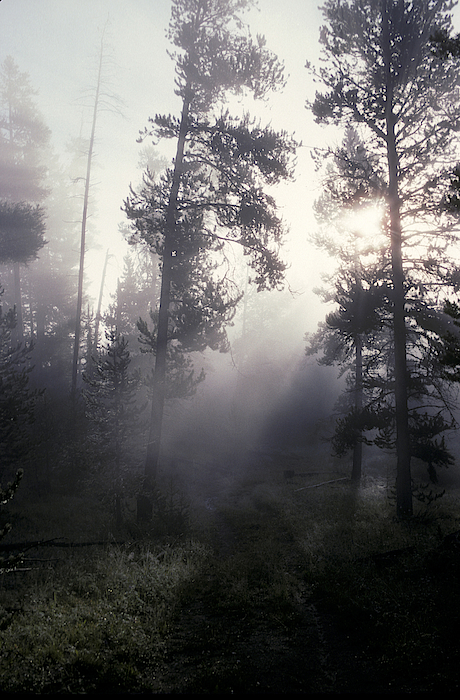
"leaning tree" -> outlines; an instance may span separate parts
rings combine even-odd
[[[149,332],[155,362],[151,425],[145,468],[146,482],[155,478],[159,454],[164,403],[167,393],[168,357],[177,368],[179,355],[208,347],[224,350],[229,346],[224,328],[232,318],[241,294],[232,278],[227,251],[229,243],[238,244],[249,262],[257,289],[278,287],[282,282],[285,267],[278,254],[284,231],[274,199],[266,188],[292,176],[295,141],[285,133],[264,127],[247,115],[232,117],[225,105],[228,96],[249,93],[257,99],[284,85],[283,68],[276,56],[268,50],[262,37],[253,40],[240,15],[253,5],[252,0],[173,0],[168,36],[176,51],[172,55],[176,65],[176,93],[183,103],[180,116],[155,115],[141,137],[153,136],[156,141],[165,138],[175,140],[176,152],[173,164],[158,181],[147,175],[140,192],[132,191],[125,203],[125,211],[131,222],[131,241],[145,243],[160,260],[161,286],[159,306],[152,313],[153,330]]]

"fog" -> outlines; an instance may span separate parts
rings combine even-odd
[[[328,27],[315,0],[259,0],[227,36],[219,15],[247,0],[0,0],[0,691],[40,693],[219,694],[458,692],[460,539],[459,523],[460,273],[459,123],[460,34],[441,59],[426,40],[434,15],[443,27],[450,0],[327,0]],[[251,93],[278,80],[277,62],[267,61],[261,36],[284,64],[286,85],[256,101]],[[183,68],[167,35],[172,7],[176,42],[185,55]],[[460,29],[459,8],[453,8],[453,38]],[[327,72],[313,79],[311,66],[327,66]],[[173,12],[194,12],[189,24]]]
[[[0,9],[3,56],[12,55],[21,70],[29,74],[31,83],[38,93],[36,103],[52,133],[52,144],[59,157],[65,161],[68,141],[79,136],[89,137],[92,105],[87,93],[94,89],[101,36],[105,30],[109,57],[107,73],[108,90],[119,97],[121,115],[110,110],[100,112],[96,137],[97,149],[92,187],[95,211],[92,215],[96,232],[92,250],[88,251],[87,273],[93,299],[97,298],[106,248],[112,252],[104,301],[106,305],[122,270],[126,243],[117,231],[123,218],[120,208],[128,193],[130,183],[137,184],[143,175],[138,167],[141,145],[135,141],[153,114],[177,114],[180,103],[174,92],[174,63],[167,54],[170,48],[166,35],[170,17],[170,3],[166,0],[137,0],[128,3],[123,0],[83,0],[77,4],[71,0],[3,0]],[[298,311],[303,314],[303,325],[313,329],[322,312],[312,289],[320,281],[307,236],[315,225],[310,208],[318,192],[309,148],[326,141],[324,130],[316,125],[305,107],[305,100],[314,96],[314,85],[305,68],[305,60],[316,61],[319,51],[318,37],[321,18],[315,2],[292,0],[281,8],[277,0],[262,0],[259,11],[251,11],[245,15],[253,36],[264,34],[269,46],[285,64],[288,77],[286,89],[265,102],[251,106],[251,114],[261,117],[261,121],[292,133],[303,145],[298,154],[296,182],[282,185],[276,193],[276,199],[290,230],[283,254],[292,266],[289,276],[290,287],[303,296]],[[166,156],[171,157],[167,140],[157,150],[166,149]]]
[[[116,97],[98,115],[90,204],[90,234],[85,263],[85,295],[93,311],[97,302],[106,250],[110,252],[103,294],[103,311],[111,304],[128,246],[118,229],[125,219],[120,209],[132,183],[136,185],[143,175],[138,165],[141,147],[135,140],[154,113],[177,113],[180,103],[174,93],[174,62],[169,58],[166,31],[169,21],[170,3],[165,0],[83,0],[77,4],[72,0],[3,0],[0,6],[2,58],[11,55],[21,71],[27,73],[36,92],[35,103],[51,133],[51,148],[64,168],[69,162],[68,144],[77,137],[88,138],[99,48],[103,31],[108,55],[105,90]],[[281,303],[275,290],[268,304],[282,310],[285,317],[280,327],[275,314],[266,338],[259,338],[260,347],[251,347],[251,367],[240,367],[233,357],[208,353],[205,359],[207,376],[196,397],[179,408],[187,426],[177,432],[198,431],[205,442],[221,443],[227,451],[237,441],[252,448],[269,446],[288,450],[311,440],[321,419],[317,411],[328,413],[330,402],[323,391],[316,391],[316,362],[303,360],[305,331],[312,331],[325,312],[313,289],[320,283],[323,260],[307,241],[315,225],[310,206],[318,193],[309,149],[326,138],[303,105],[314,87],[303,65],[317,59],[320,16],[315,3],[292,0],[282,7],[274,0],[262,0],[259,11],[251,11],[246,18],[253,35],[265,34],[268,45],[285,63],[288,80],[285,90],[261,104],[251,103],[251,112],[273,127],[291,132],[302,145],[298,152],[295,182],[281,185],[273,192],[289,232],[281,255],[290,264]],[[167,143],[156,148],[162,156],[170,157]],[[328,381],[332,397],[336,391],[328,373]],[[309,415],[312,399],[315,405],[314,418]],[[265,346],[276,336],[276,346]]]
[[[281,255],[288,265],[284,290],[260,294],[260,315],[268,315],[264,329],[244,337],[245,355],[237,353],[242,341],[242,313],[239,309],[234,326],[228,329],[231,351],[226,354],[208,351],[193,358],[196,371],[205,370],[206,379],[188,401],[171,401],[165,412],[163,447],[165,469],[172,459],[228,460],[238,452],[308,453],[312,465],[331,453],[328,438],[333,420],[335,402],[344,387],[336,368],[319,367],[315,358],[305,358],[305,332],[313,332],[328,310],[315,292],[332,261],[313,247],[310,238],[317,228],[312,206],[321,192],[311,155],[312,148],[336,144],[343,136],[330,128],[318,127],[304,103],[314,98],[316,87],[304,64],[318,62],[321,15],[314,0],[260,0],[258,8],[245,15],[253,36],[264,34],[268,45],[286,63],[287,87],[261,103],[250,102],[251,115],[291,134],[300,142],[294,181],[277,186],[272,192],[288,229]],[[171,3],[162,0],[5,0],[0,3],[1,60],[10,55],[36,91],[35,103],[51,133],[52,156],[65,171],[75,156],[68,147],[77,138],[89,139],[93,93],[95,85],[99,47],[103,33],[108,56],[104,87],[107,98],[98,116],[90,202],[89,235],[85,266],[85,306],[94,317],[107,251],[108,267],[102,290],[102,313],[109,312],[129,247],[119,228],[127,223],[121,208],[131,186],[141,181],[139,132],[147,125],[150,115],[179,113],[180,101],[174,93],[174,63],[168,55],[167,29]],[[171,158],[168,143],[155,145],[158,157]],[[77,210],[83,192],[75,190],[72,196]],[[68,275],[77,288],[75,265]],[[10,272],[4,271],[2,283],[12,282]],[[138,356],[138,346],[131,340],[131,352]],[[66,382],[55,378],[60,392]],[[46,247],[38,256],[45,261]]]

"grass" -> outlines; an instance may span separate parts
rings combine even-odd
[[[456,689],[460,644],[456,638],[460,617],[460,545],[446,543],[445,536],[459,529],[459,499],[455,489],[428,507],[422,503],[411,522],[396,521],[393,504],[382,491],[370,486],[357,493],[342,483],[304,490],[297,482],[287,483],[267,473],[267,478],[237,482],[220,502],[213,519],[173,537],[127,527],[131,544],[74,550],[57,549],[37,555],[51,561],[31,562],[32,571],[4,575],[0,592],[0,690],[14,692],[189,692],[287,691],[327,692],[426,692]],[[92,538],[114,539],[102,510],[90,524],[94,503],[67,498],[58,506],[44,500],[27,509],[27,517],[13,517],[15,539],[34,535]]]
[[[369,673],[380,692],[390,692],[395,688],[405,692],[430,692],[436,690],[452,690],[458,688],[457,672],[460,650],[456,631],[460,622],[460,590],[457,585],[460,574],[460,547],[443,547],[445,535],[458,530],[460,514],[458,496],[447,497],[430,510],[422,507],[410,522],[395,520],[393,503],[376,498],[371,494],[355,497],[344,486],[327,493],[327,507],[323,502],[322,517],[315,513],[315,504],[309,503],[313,534],[299,538],[309,563],[308,582],[313,588],[318,609],[333,616],[338,634],[346,635],[347,644],[361,648],[363,665],[369,664]]]
[[[209,553],[206,547],[197,542],[189,542],[156,551],[145,547],[119,548],[110,547],[97,554],[72,556],[55,569],[29,576],[19,608],[13,611],[3,606],[0,639],[0,686],[3,691],[56,692],[87,692],[91,690],[128,688],[140,691],[149,685],[149,674],[163,652],[164,638],[167,633],[184,585],[195,577]],[[18,571],[14,577],[24,576]]]

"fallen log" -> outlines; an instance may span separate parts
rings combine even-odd
[[[326,481],[320,483],[307,486],[299,488],[300,489],[295,489],[296,492],[299,491],[311,488],[315,488],[324,485],[332,483],[335,483],[340,481],[349,480],[349,478],[347,477],[342,477],[344,478],[340,478]]]

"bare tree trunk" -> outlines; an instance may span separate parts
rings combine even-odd
[[[80,255],[77,302],[74,345],[72,371],[71,394],[72,404],[75,405],[76,395],[81,329],[81,320],[83,291],[84,269],[86,238],[86,229],[88,210],[90,179],[97,117],[99,101],[103,58],[103,41],[102,39],[99,60],[99,64],[95,98],[94,102],[91,135],[88,152],[82,220],[80,247]]]
[[[355,410],[357,415],[361,414],[363,403],[362,369],[362,338],[360,334],[358,334],[355,341]],[[362,448],[363,446],[361,438],[354,444],[353,455],[352,473],[351,478],[352,482],[359,483],[361,479],[362,471]]]
[[[109,249],[107,249],[102,274],[98,303],[95,322],[94,345],[95,351],[97,352],[98,343],[99,339],[99,328],[101,317],[101,312],[103,293],[105,282],[106,272],[108,263],[109,255]]]

